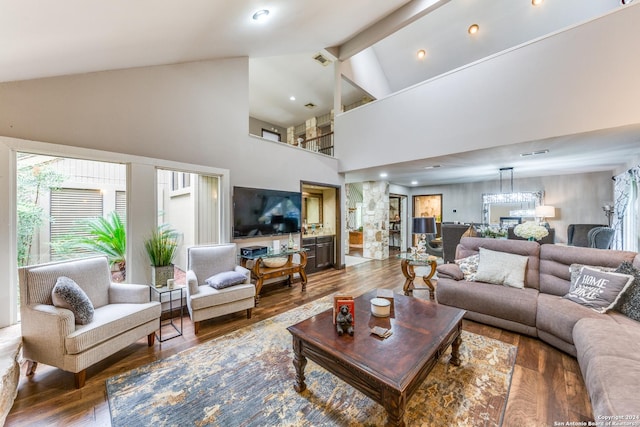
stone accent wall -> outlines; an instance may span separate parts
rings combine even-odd
[[[389,257],[389,184],[385,181],[369,181],[363,183],[363,257],[375,259],[385,259]]]
[[[294,133],[295,128],[294,127],[291,127],[287,128],[287,133],[286,140],[288,144],[293,145],[298,145],[297,140],[297,139],[295,136],[295,131]]]
[[[20,367],[19,362],[22,345],[22,336],[4,337],[0,334],[0,390],[3,390],[0,394],[0,426],[3,425],[16,397],[20,374]]]
[[[316,117],[313,117],[307,120],[306,121],[306,140],[313,139],[311,138],[316,138],[318,135],[317,121]]]

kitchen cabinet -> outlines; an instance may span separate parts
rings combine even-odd
[[[326,236],[304,237],[302,241],[302,247],[307,250],[307,261],[306,272],[311,273],[329,268],[331,268],[334,264],[334,235]]]

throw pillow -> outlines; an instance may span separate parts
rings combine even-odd
[[[583,267],[580,275],[577,280],[575,288],[572,292],[568,293],[563,297],[590,308],[599,313],[604,313],[615,306],[620,296],[634,280],[634,276],[612,272],[604,272],[588,267]]]
[[[577,280],[581,273],[583,267],[587,267],[601,271],[606,272],[611,272],[617,269],[610,267],[598,266],[586,265],[575,263],[570,265],[569,269],[570,273],[570,279],[571,283],[569,292],[572,292],[574,290],[577,283]]]
[[[236,285],[242,283],[246,280],[246,276],[244,274],[234,271],[228,271],[219,273],[206,279],[205,284],[206,284],[216,289],[221,289]]]
[[[74,280],[64,276],[60,276],[57,280],[52,292],[52,299],[54,306],[71,310],[73,312],[76,324],[84,325],[89,323],[93,320],[94,312],[94,307],[86,294]]]
[[[631,275],[634,279],[631,285],[621,294],[617,304],[616,304],[615,309],[633,320],[640,321],[640,271],[632,265],[632,263],[624,261],[614,272]]]
[[[472,224],[463,234],[461,237],[477,237],[478,235],[478,234],[474,226]]]
[[[524,283],[527,263],[529,257],[505,252],[494,251],[484,248],[480,248],[479,253],[480,257],[475,280],[493,284],[503,285],[518,288],[524,288]]]
[[[464,274],[458,264],[451,263],[444,264],[438,265],[437,270],[438,278],[447,278],[452,279],[458,281],[465,279]]]
[[[475,281],[476,271],[477,273],[479,259],[480,255],[476,254],[465,258],[454,261],[459,267],[463,274],[464,280],[469,281]]]

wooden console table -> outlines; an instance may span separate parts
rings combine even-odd
[[[299,273],[301,278],[301,291],[306,291],[307,277],[305,269],[307,262],[307,250],[303,248],[301,249],[283,251],[277,254],[272,253],[254,256],[242,256],[241,265],[246,268],[249,260],[255,261],[251,271],[252,278],[257,282],[255,284],[256,288],[255,305],[258,306],[261,289],[265,280],[274,278],[285,277],[289,285],[291,285],[293,274]],[[286,257],[287,261],[283,266],[277,267],[266,267],[261,260],[272,258],[283,258]],[[300,263],[293,262],[293,255],[299,254],[300,258]]]

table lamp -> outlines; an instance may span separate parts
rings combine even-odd
[[[436,234],[437,232],[435,217],[413,217],[413,226],[412,230],[414,234],[420,235],[419,239],[418,237],[419,246],[426,246],[426,234]]]
[[[540,205],[535,208],[535,216],[540,218],[540,223],[543,225],[548,227],[549,223],[545,220],[548,218],[555,218],[555,207],[548,205]]]

